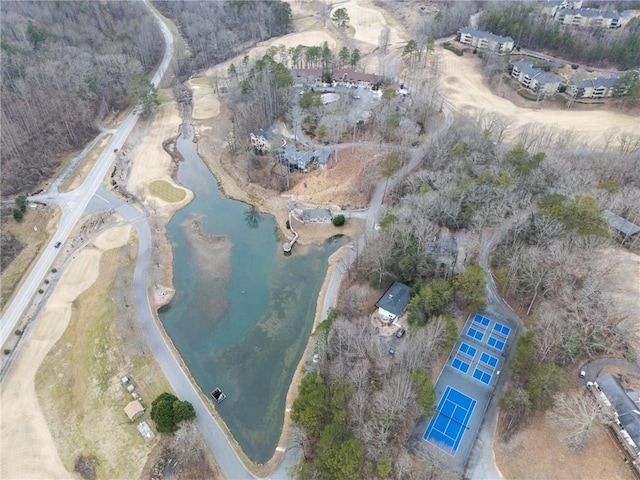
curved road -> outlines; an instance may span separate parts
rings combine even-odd
[[[231,479],[255,478],[246,468],[235,452],[217,421],[211,414],[197,388],[191,381],[168,345],[156,320],[149,301],[146,273],[150,262],[151,248],[151,235],[146,216],[130,204],[117,199],[101,189],[98,196],[135,227],[138,236],[139,250],[134,273],[134,303],[140,324],[152,352],[177,395],[193,404],[196,411],[198,428],[216,459],[225,477]],[[81,186],[72,192],[58,194],[56,181],[47,193],[30,197],[30,201],[60,204],[63,212],[56,234],[41,256],[2,318],[0,325],[0,339],[4,342],[11,333],[32,297],[49,271],[59,251],[52,246],[59,241],[64,243],[101,185],[116,156],[114,150],[122,147],[137,121],[137,114],[133,111],[118,129],[100,134],[84,152],[88,152],[91,146],[107,133],[112,133],[113,137]],[[366,232],[359,238],[356,248],[361,249],[364,245],[366,235],[372,233],[387,188],[392,187],[405,175],[418,166],[429,147],[428,143],[413,149],[410,161],[396,174],[375,189],[369,208],[360,215],[366,214]],[[168,29],[156,12],[145,2],[156,17],[166,42],[165,52],[161,64],[152,79],[152,84],[159,85],[172,57],[173,39]],[[344,268],[336,269],[330,279],[321,313],[326,317],[327,309],[335,303]],[[268,478],[288,478],[287,469],[298,462],[299,449],[288,449],[281,463]],[[449,108],[443,105],[445,123],[436,134],[448,128],[453,123],[453,116]],[[393,148],[405,148],[392,145],[365,142],[354,145]],[[352,249],[344,260],[347,265],[355,259],[356,250]],[[487,250],[496,243],[497,239],[487,243]],[[338,148],[348,148],[353,144],[345,144]],[[394,60],[392,64],[397,64],[397,53]]]
[[[499,402],[502,390],[506,381],[507,375],[503,375],[500,379],[488,406],[480,429],[468,460],[464,478],[472,480],[494,480],[503,478],[495,463],[493,448],[494,435],[497,423]],[[482,243],[478,262],[485,272],[487,280],[485,290],[487,302],[486,310],[492,312],[509,320],[521,331],[523,327],[522,321],[499,294],[489,267],[489,258],[492,251],[503,236],[518,222],[527,218],[533,210],[529,210],[515,215],[495,228]]]
[[[9,336],[13,333],[18,322],[49,271],[59,252],[53,245],[58,241],[64,243],[79,220],[113,163],[116,156],[114,150],[122,147],[138,120],[138,116],[134,109],[113,134],[113,137],[80,187],[73,191],[62,195],[57,195],[57,192],[30,197],[29,201],[38,201],[56,203],[62,207],[62,216],[58,224],[56,233],[41,255],[0,320],[0,344],[4,344]],[[169,30],[154,11],[165,40],[165,52],[160,64],[151,80],[153,84],[158,85],[168,67],[173,55],[173,39]]]

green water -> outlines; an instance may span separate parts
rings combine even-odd
[[[218,411],[247,455],[256,463],[265,463],[274,453],[283,423],[285,400],[288,388],[309,336],[313,321],[318,294],[326,273],[328,257],[344,243],[344,239],[327,241],[323,247],[294,247],[294,254],[286,258],[282,253],[282,241],[275,220],[271,215],[260,215],[257,221],[246,204],[225,198],[218,189],[215,179],[198,156],[193,142],[188,138],[179,137],[178,147],[184,158],[178,170],[177,180],[196,194],[194,201],[174,215],[166,230],[173,245],[175,297],[170,306],[159,315],[162,323],[202,391],[207,395],[217,386],[227,394],[227,399],[218,406]],[[184,235],[183,223],[192,219],[199,219],[203,233],[226,236],[232,243],[231,270],[224,292],[216,291],[192,259],[189,242]],[[215,298],[224,296],[225,301],[217,309]]]

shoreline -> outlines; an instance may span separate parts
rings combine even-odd
[[[289,411],[297,395],[302,376],[302,369],[306,363],[315,343],[314,334],[318,324],[322,321],[321,316],[327,286],[335,270],[337,264],[348,245],[341,247],[328,258],[327,269],[318,295],[314,317],[310,334],[300,359],[297,364],[285,397],[285,408],[283,414],[283,423],[276,449],[271,457],[265,463],[259,464],[252,461],[244,452],[226,424],[215,409],[215,405],[211,404],[216,413],[215,417],[224,427],[225,434],[234,446],[237,453],[247,468],[255,475],[268,476],[277,468],[284,459],[284,452],[279,449],[288,450],[288,439],[291,426]],[[189,119],[198,134],[194,136],[197,152],[203,162],[214,177],[220,191],[226,198],[242,202],[257,208],[263,213],[273,215],[284,238],[288,238],[288,232],[285,228],[284,221],[279,221],[279,212],[277,208],[273,208],[268,200],[279,196],[278,192],[271,192],[257,185],[248,183],[252,191],[248,192],[235,182],[235,178],[227,171],[219,158],[212,158],[202,151],[201,144],[202,137],[208,134],[199,129],[203,126],[201,120]],[[256,196],[256,190],[263,190],[262,194],[272,193],[269,197]],[[308,241],[299,241],[300,245],[318,244],[318,242]],[[233,194],[238,190],[245,195],[239,195]],[[188,372],[183,361],[180,356],[183,367]],[[189,372],[189,378],[194,380]],[[333,236],[329,234],[325,239]]]
[[[227,198],[239,201],[255,207],[261,212],[273,215],[280,230],[286,239],[288,233],[279,203],[281,195],[277,192],[268,190],[258,185],[244,182],[226,168],[221,158],[227,152],[208,152],[203,147],[206,140],[216,141],[205,128],[222,120],[219,113],[211,118],[203,119],[194,119],[190,110],[182,112],[178,135],[173,135],[162,142],[162,150],[172,159],[165,172],[175,184],[189,192],[188,198],[178,204],[169,204],[151,195],[151,203],[160,204],[157,212],[151,223],[153,236],[158,240],[158,253],[166,260],[158,265],[159,270],[154,274],[158,279],[158,287],[168,292],[159,299],[153,286],[149,286],[149,292],[152,296],[155,321],[183,370],[193,384],[197,386],[194,378],[164,327],[159,317],[159,311],[170,304],[175,294],[173,275],[173,248],[167,234],[167,226],[177,211],[187,205],[193,198],[192,192],[177,182],[175,177],[179,166],[180,156],[175,146],[185,124],[190,124],[194,129],[193,140],[198,154],[215,180],[221,193]],[[314,318],[309,338],[294,371],[293,376],[286,393],[282,427],[276,449],[271,457],[265,463],[257,464],[248,457],[205,392],[198,386],[197,391],[237,455],[248,470],[255,475],[265,477],[271,474],[284,460],[284,450],[288,449],[288,439],[291,426],[289,411],[297,393],[302,376],[302,370],[314,346],[313,334],[319,323],[327,285],[344,250],[344,245],[329,257],[327,268],[318,296]],[[334,234],[328,231],[326,236],[320,241],[312,235],[298,241],[301,245],[318,244]],[[149,198],[146,191],[145,197],[139,201],[149,207]],[[280,203],[285,204],[284,198]]]

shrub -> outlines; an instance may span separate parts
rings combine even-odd
[[[13,217],[17,222],[21,222],[23,219],[24,215],[22,211],[16,208],[14,208],[13,211]]]
[[[23,333],[23,331],[19,329],[16,329],[18,330],[14,330],[16,331],[14,332],[16,336],[21,336]]]
[[[44,282],[45,284],[49,284],[51,282],[47,279],[45,279]]]
[[[184,420],[190,420],[195,418],[196,414],[192,404],[186,401],[181,401],[173,395],[165,392],[161,394],[152,402],[151,419],[155,422],[158,432],[175,432],[178,428],[177,424]]]
[[[57,268],[52,268],[51,272],[54,273],[58,272],[57,271]]]
[[[346,221],[345,216],[340,214],[335,216],[332,221],[334,226],[339,227],[344,225]]]
[[[11,350],[9,349],[4,349],[3,353],[6,355],[9,355],[11,352]]]
[[[43,289],[39,289],[38,292],[39,293],[41,294],[45,292],[44,291]]]
[[[91,456],[79,455],[76,459],[74,466],[74,471],[80,474],[81,478],[88,480],[96,480],[96,467],[97,461],[95,457]]]

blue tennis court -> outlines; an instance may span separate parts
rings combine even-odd
[[[488,385],[491,381],[492,375],[488,373],[483,371],[479,368],[476,368],[472,376],[476,379]]]
[[[463,354],[467,355],[469,357],[473,360],[477,352],[477,349],[463,342],[462,342],[460,346],[458,351]]]
[[[490,323],[490,319],[483,316],[479,314],[475,314],[473,321],[474,322],[484,327],[488,327]]]
[[[484,332],[476,329],[472,327],[469,327],[467,331],[467,335],[470,337],[475,339],[481,342],[484,336]]]
[[[484,364],[493,368],[495,368],[498,362],[497,358],[483,351],[480,358],[480,362],[484,363]]]
[[[463,373],[467,373],[469,369],[470,365],[469,363],[465,362],[458,358],[455,358],[452,363],[452,367],[457,369],[463,372]]]
[[[500,335],[503,335],[504,337],[508,337],[510,332],[510,328],[497,322],[496,322],[493,327],[493,331]]]
[[[465,395],[449,386],[447,386],[443,395],[437,407],[437,413],[431,420],[423,436],[424,440],[429,441],[441,448],[451,455],[454,455],[462,439],[477,402],[472,398]]]
[[[487,345],[496,349],[500,351],[504,351],[505,342],[502,341],[491,335],[487,341]]]

